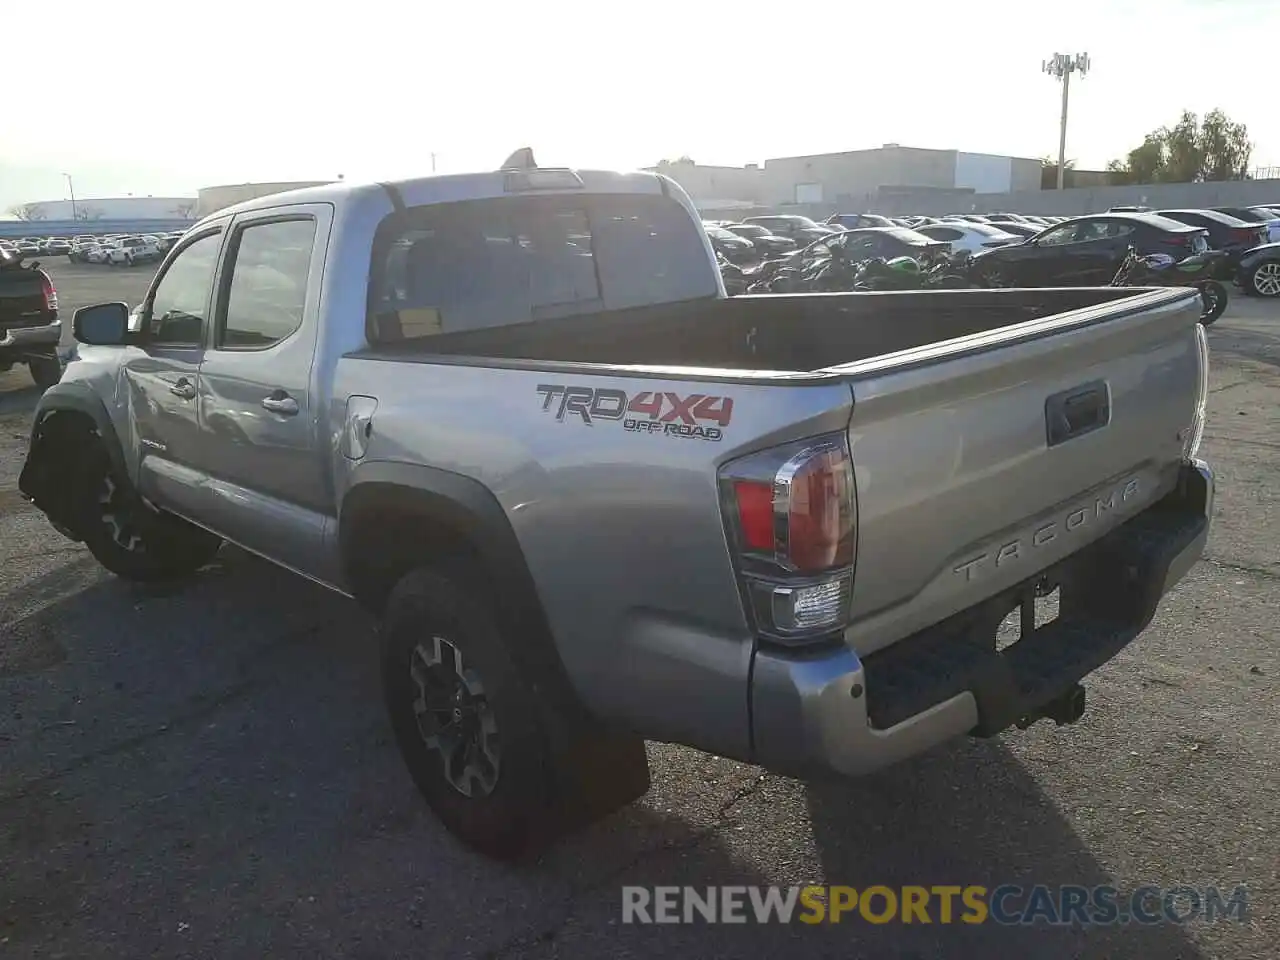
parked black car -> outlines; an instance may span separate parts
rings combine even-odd
[[[879,215],[868,213],[858,213],[854,214],[834,214],[825,221],[825,225],[847,229],[855,229],[863,227],[888,227],[896,225],[889,218]]]
[[[750,240],[740,237],[724,228],[713,224],[703,224],[714,250],[732,263],[742,263],[753,262],[759,258],[756,248]]]
[[[950,253],[950,244],[937,241],[907,228],[895,227],[873,227],[849,230],[823,238],[796,252],[789,260],[796,266],[810,263],[830,256],[833,248],[837,249],[845,260],[854,263],[874,258],[889,260],[908,255],[928,264]]]
[[[1265,225],[1255,221],[1247,222],[1230,215],[1207,209],[1192,209],[1188,210],[1157,210],[1158,215],[1207,230],[1211,247],[1225,251],[1228,255],[1224,264],[1225,274],[1219,279],[1232,279],[1241,256],[1245,251],[1268,241],[1268,231]]]
[[[774,235],[766,228],[757,224],[739,223],[726,225],[724,229],[751,242],[757,253],[763,256],[775,256],[787,253],[796,249],[796,242],[791,239]]]
[[[1164,253],[1179,259],[1208,250],[1208,231],[1150,213],[1106,213],[1070,219],[1047,229],[1026,243],[988,249],[975,254],[972,261],[972,276],[986,286],[1101,286],[1110,284],[1126,257],[1131,246],[1141,255]]]
[[[839,228],[820,225],[808,217],[797,215],[770,215],[745,218],[744,223],[760,225],[771,231],[774,235],[786,237],[793,240],[799,245],[810,243],[837,232]]]
[[[1280,243],[1268,243],[1249,250],[1241,257],[1236,270],[1235,280],[1246,294],[1271,298],[1280,297]]]

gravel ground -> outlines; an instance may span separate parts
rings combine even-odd
[[[134,589],[103,574],[83,550],[54,533],[14,491],[35,391],[23,370],[0,376],[0,864],[0,956],[31,957],[640,957],[804,957],[1275,958],[1280,940],[1280,762],[1273,742],[1278,719],[1275,617],[1280,608],[1280,525],[1276,489],[1280,448],[1280,305],[1241,298],[1210,333],[1214,360],[1209,429],[1203,450],[1219,472],[1217,514],[1208,556],[1164,602],[1151,630],[1089,682],[1090,710],[1073,728],[1036,727],[986,742],[961,742],[865,781],[813,787],[679,747],[650,745],[654,787],[643,800],[521,869],[497,867],[461,850],[425,811],[399,761],[381,711],[370,621],[341,598],[234,550],[180,592]],[[624,926],[619,922],[622,884],[1070,884],[1249,885],[1247,921],[1072,928],[844,924],[824,927]],[[94,300],[139,300],[149,272],[53,265],[65,313]]]

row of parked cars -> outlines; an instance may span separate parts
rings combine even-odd
[[[100,236],[84,235],[71,238],[57,237],[30,237],[13,240],[0,239],[0,248],[20,254],[25,260],[40,256],[67,256],[71,262],[104,264],[115,266],[131,266],[157,262],[183,234],[179,232],[139,235],[115,234]]]
[[[829,255],[834,243],[848,260],[912,257],[927,261],[942,253],[973,255],[973,275],[986,286],[1104,285],[1111,282],[1132,247],[1139,256],[1164,255],[1179,259],[1212,250],[1222,251],[1218,280],[1235,283],[1248,295],[1280,298],[1280,206],[1269,206],[1155,210],[1136,207],[1114,207],[1103,213],[1068,218],[1007,213],[890,217],[867,213],[834,215],[821,224],[805,216],[785,214],[750,217],[741,222],[709,221],[703,223],[715,250],[732,264],[741,266],[785,257],[800,263]]]

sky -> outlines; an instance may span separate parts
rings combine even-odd
[[[1083,168],[1100,168],[1188,108],[1201,114],[1217,106],[1248,126],[1255,147],[1252,164],[1280,166],[1280,111],[1275,108],[1273,39],[1280,35],[1280,0],[1074,0],[1064,5],[1038,0],[911,0],[812,0],[791,4],[753,0],[646,0],[633,4],[547,0],[454,2],[381,0],[320,4],[283,0],[132,0],[125,2],[6,3],[1,44],[10,97],[35,109],[0,111],[0,210],[17,203],[67,198],[67,172],[79,198],[125,194],[192,195],[201,186],[249,181],[399,178],[438,172],[494,169],[516,146],[531,146],[541,164],[627,169],[686,154],[699,163],[741,165],[774,157],[876,147],[885,143],[1037,157],[1057,155],[1061,87],[1040,68],[1054,52],[1090,54],[1093,69],[1071,85],[1067,156]]]

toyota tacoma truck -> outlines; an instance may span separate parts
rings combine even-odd
[[[139,307],[110,302],[76,311],[77,357],[39,403],[19,488],[52,522],[118,576],[143,582],[194,574],[228,541],[360,602],[378,617],[384,690],[391,726],[409,771],[433,811],[462,841],[495,858],[517,857],[647,791],[646,739],[684,744],[800,777],[864,774],[964,734],[987,736],[1044,718],[1067,724],[1083,710],[1082,679],[1135,639],[1204,547],[1213,501],[1213,474],[1196,455],[1204,423],[1208,356],[1195,290],[1110,288],[727,296],[695,209],[679,186],[659,174],[540,168],[519,154],[497,171],[362,185],[339,183],[254,199],[205,218],[171,249]]]

